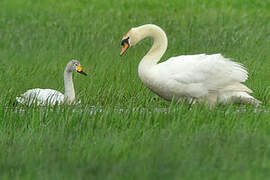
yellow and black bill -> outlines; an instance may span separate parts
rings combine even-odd
[[[78,65],[76,69],[77,72],[84,75],[87,75],[83,70],[81,66]]]

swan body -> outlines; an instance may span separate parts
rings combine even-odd
[[[140,78],[146,87],[161,97],[169,101],[170,101],[174,98],[180,101],[184,100],[193,103],[197,101],[206,103],[210,105],[214,105],[217,103],[249,103],[257,105],[261,102],[251,96],[252,91],[242,83],[246,81],[248,77],[248,72],[241,64],[224,57],[220,54],[216,54],[208,55],[204,54],[190,55],[183,55],[169,58],[168,60],[161,63],[158,63],[165,52],[167,48],[167,38],[165,32],[158,26],[152,24],[148,24],[134,28],[133,28],[124,36],[121,43],[123,47],[120,55],[123,55],[129,47],[136,45],[138,42],[147,37],[151,37],[154,41],[152,47],[139,63],[138,72]]]
[[[38,105],[53,105],[67,103],[67,104],[71,104],[74,102],[75,98],[75,91],[72,79],[72,72],[74,72],[75,71],[85,75],[87,74],[82,70],[80,63],[76,60],[71,60],[67,65],[65,70],[64,73],[64,80],[65,92],[63,95],[61,92],[51,89],[39,89],[41,88],[32,89],[28,90],[19,97],[16,97],[17,102],[27,105],[35,104]]]
[[[37,89],[32,89],[28,90],[19,97],[16,97],[17,102],[21,103],[22,104],[31,104],[44,105],[51,104],[49,105],[62,104],[64,101],[64,94],[58,91],[50,89],[45,89],[35,88]]]

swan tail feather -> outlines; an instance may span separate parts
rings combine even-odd
[[[252,93],[252,90],[251,90],[246,86],[245,85],[240,83],[235,83],[237,84],[234,84],[227,86],[223,89],[218,97],[219,101],[222,102],[227,103],[231,102],[233,103],[248,104],[252,104],[256,106],[258,106],[262,102],[258,100],[249,94]]]
[[[25,99],[22,97],[16,97],[16,101],[22,104],[26,103],[25,102]]]

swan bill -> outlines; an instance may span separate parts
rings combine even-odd
[[[87,75],[83,70],[81,66],[78,65],[76,68],[77,72],[84,75]]]
[[[121,52],[120,51],[120,56],[122,56],[130,46],[128,40],[129,38],[122,40],[121,45],[123,46]]]
[[[79,71],[81,72],[77,72],[86,76],[88,76],[86,75],[88,74],[83,71]]]

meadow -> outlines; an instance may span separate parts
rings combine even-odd
[[[187,0],[172,0],[168,1],[150,0],[117,0],[72,0],[68,1],[60,0],[0,0],[0,172],[0,179],[118,179],[227,179],[253,179],[269,179],[270,173],[270,23],[270,0],[253,0]],[[221,105],[211,109],[206,106],[197,104],[191,107],[186,104],[179,104],[175,102],[167,102],[149,91],[141,82],[137,74],[138,63],[150,47],[152,42],[149,38],[127,52],[123,57],[119,56],[121,48],[120,44],[122,37],[130,28],[149,23],[157,24],[164,29],[168,37],[168,49],[162,60],[178,55],[204,53],[221,53],[225,56],[243,64],[249,70],[249,79],[245,84],[254,91],[253,95],[264,103],[257,109],[250,105]],[[88,76],[74,75],[76,97],[83,102],[78,106],[63,105],[52,107],[23,106],[15,102],[15,97],[29,89],[37,87],[55,89],[63,92],[63,72],[66,64],[72,57],[79,60]]]

